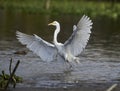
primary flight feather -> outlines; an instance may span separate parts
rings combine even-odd
[[[89,17],[88,17],[84,15],[80,20],[77,25],[74,25],[73,28],[73,32],[69,39],[63,44],[62,43],[58,43],[57,38],[58,33],[60,32],[60,24],[56,21],[53,22],[47,25],[52,25],[56,27],[54,34],[53,43],[54,44],[49,43],[38,36],[34,34],[35,35],[29,35],[22,33],[18,31],[16,33],[17,39],[24,45],[39,56],[40,56],[40,58],[44,61],[52,61],[58,59],[58,56],[64,58],[67,62],[71,62],[74,61],[78,63],[79,63],[77,56],[81,53],[87,44],[88,41],[91,33],[92,23],[92,22]]]

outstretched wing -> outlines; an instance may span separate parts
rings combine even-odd
[[[72,29],[74,30],[70,38],[64,43],[64,46],[67,52],[68,50],[72,55],[77,56],[80,54],[87,44],[88,41],[90,36],[91,31],[90,31],[92,27],[92,23],[93,24],[89,17],[88,17],[84,15],[80,20],[77,25],[78,26],[74,26],[76,27]]]
[[[42,39],[36,35],[34,33],[34,36],[25,34],[18,31],[17,30],[16,35],[18,40],[24,45],[26,45],[26,47],[30,49],[32,51],[39,56],[40,56],[40,58],[44,61],[52,61],[55,55],[56,55],[55,52],[56,54],[56,49],[53,44],[47,42]]]

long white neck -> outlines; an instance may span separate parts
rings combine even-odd
[[[54,33],[54,40],[53,40],[55,45],[58,45],[57,36],[60,31],[60,25],[58,25],[60,24],[56,25],[56,29]]]

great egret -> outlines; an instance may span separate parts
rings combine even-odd
[[[82,51],[85,47],[89,39],[91,31],[90,30],[92,27],[92,22],[89,17],[84,15],[80,20],[77,25],[78,26],[74,25],[73,28],[73,32],[69,39],[63,44],[62,43],[58,43],[57,38],[57,36],[60,31],[60,24],[56,21],[53,22],[47,25],[52,25],[56,27],[56,29],[54,33],[54,38],[53,40],[54,44],[49,43],[41,38],[34,34],[35,35],[29,35],[22,33],[18,31],[16,33],[17,38],[22,44],[27,46],[27,48],[28,48],[39,56],[40,56],[40,58],[44,61],[52,61],[59,58],[58,57],[58,56],[64,58],[64,60],[65,60],[70,63],[70,62],[74,62],[72,61],[79,63],[78,57],[77,57]]]

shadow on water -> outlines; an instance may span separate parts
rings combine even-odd
[[[63,42],[68,39],[72,32],[72,26],[77,23],[81,16],[64,15],[56,16],[44,15],[36,14],[16,13],[13,12],[0,10],[0,71],[2,70],[6,70],[7,72],[8,66],[8,61],[11,57],[15,60],[21,59],[21,63],[19,68],[17,72],[17,74],[25,78],[23,83],[18,85],[18,87],[50,87],[48,88],[56,87],[61,88],[61,87],[65,88],[70,87],[77,87],[73,89],[76,89],[80,86],[87,87],[93,86],[93,88],[98,84],[102,87],[100,84],[110,83],[108,85],[115,82],[119,83],[120,77],[120,25],[120,18],[117,20],[109,19],[106,17],[97,17],[93,19],[92,18],[94,25],[93,24],[92,34],[90,40],[86,48],[82,54],[80,56],[81,65],[78,65],[75,69],[75,70],[69,73],[65,73],[64,71],[65,67],[64,63],[55,62],[47,63],[41,61],[40,58],[35,55],[17,41],[15,34],[16,30],[29,34],[34,34],[34,33],[40,36],[44,39],[50,42],[52,42],[53,39],[54,27],[48,27],[48,25],[46,25],[54,20],[55,20],[59,21],[61,25],[61,31],[58,37],[58,42]],[[22,50],[27,51],[27,55],[19,55],[13,53],[19,50]],[[86,85],[86,86],[83,84],[90,84],[88,83],[93,83],[90,85]]]

